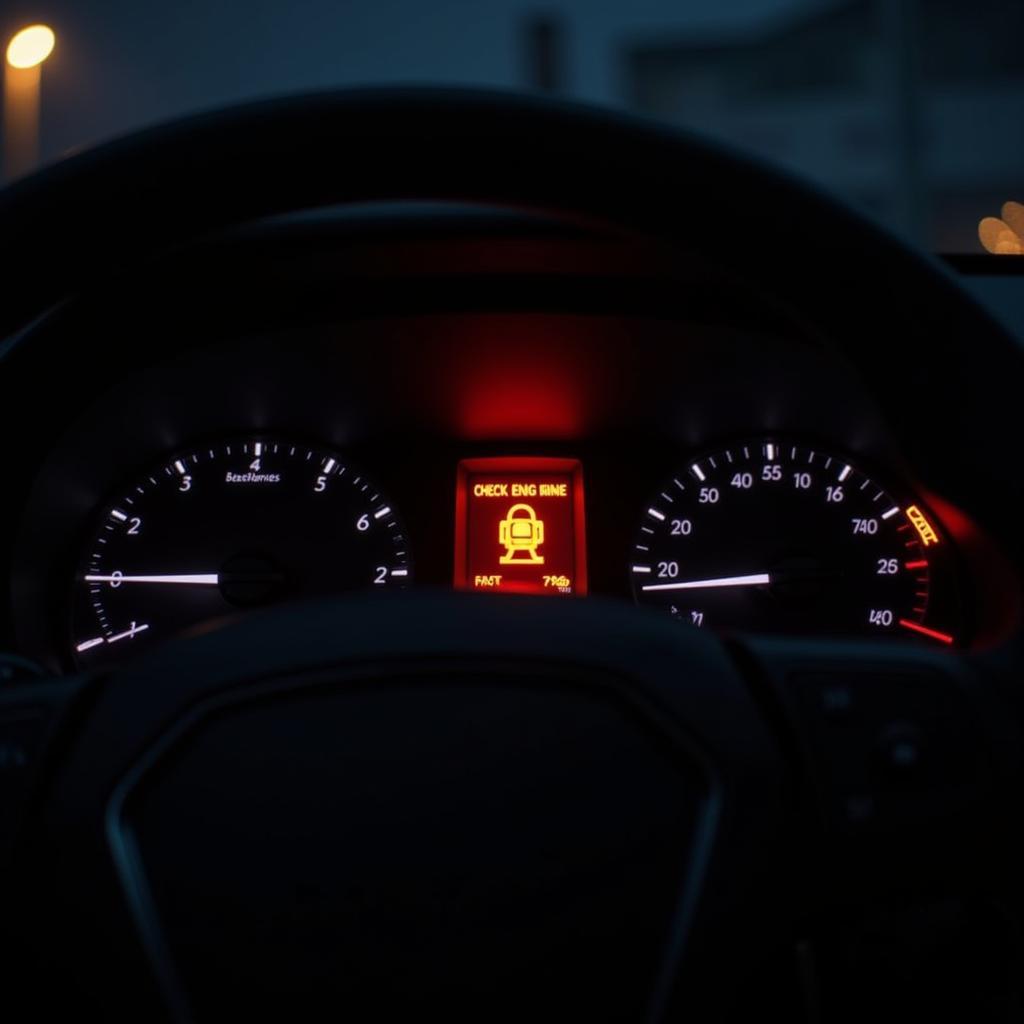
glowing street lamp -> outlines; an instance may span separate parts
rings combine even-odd
[[[4,80],[4,174],[8,181],[31,171],[38,161],[39,150],[40,96],[41,65],[52,53],[55,43],[55,34],[47,25],[37,24],[22,29],[11,38],[7,47]]]

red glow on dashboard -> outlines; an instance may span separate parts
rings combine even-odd
[[[934,512],[947,532],[959,543],[969,542],[980,534],[980,529],[964,512],[950,502],[932,493],[927,493],[926,497],[929,506]]]
[[[501,457],[462,460],[457,469],[454,586],[464,589],[501,593],[583,595],[587,590],[584,494],[581,463],[574,459],[527,457]]]
[[[614,382],[608,381],[601,336],[594,337],[594,326],[563,317],[556,323],[545,317],[491,317],[477,317],[449,334],[454,343],[438,373],[436,394],[443,404],[458,437],[475,440],[518,438],[522,440],[574,439],[587,433],[615,394]]]
[[[464,437],[484,437],[520,434],[524,431],[539,437],[567,437],[576,433],[579,416],[572,391],[551,367],[535,367],[528,371],[522,368],[484,368],[479,369],[474,380],[466,386],[460,405],[460,416]]]
[[[933,493],[924,492],[923,496],[932,512],[955,542],[960,556],[969,568],[970,576],[983,582],[974,588],[971,598],[975,621],[974,646],[989,647],[1006,641],[1019,626],[1024,616],[1024,595],[1005,555],[983,529],[959,507]]]

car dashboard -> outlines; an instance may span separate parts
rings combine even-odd
[[[98,280],[36,323],[7,356],[28,403],[23,436],[9,441],[5,535],[11,585],[2,622],[3,645],[53,673],[108,668],[168,638],[270,605],[357,590],[381,595],[412,587],[626,602],[678,619],[681,628],[852,637],[969,649],[994,645],[1011,634],[1019,618],[1019,586],[993,509],[967,467],[951,465],[940,431],[915,405],[928,386],[928,354],[897,351],[869,377],[833,345],[834,331],[881,331],[864,313],[795,302],[700,257],[578,226],[484,210],[390,208],[277,219],[203,239],[133,271]]]

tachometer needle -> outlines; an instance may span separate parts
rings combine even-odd
[[[91,583],[111,583],[115,584],[126,583],[186,584],[215,586],[219,585],[220,579],[219,574],[175,574],[171,575],[85,575],[84,580]]]
[[[763,585],[771,584],[771,576],[765,573],[747,575],[675,582],[671,583],[644,585],[641,589],[645,591],[663,591],[718,588]]]

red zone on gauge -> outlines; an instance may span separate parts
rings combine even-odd
[[[584,595],[587,589],[584,491],[580,460],[542,457],[497,457],[460,460],[458,467],[456,495],[454,584],[456,588],[497,593]]]

